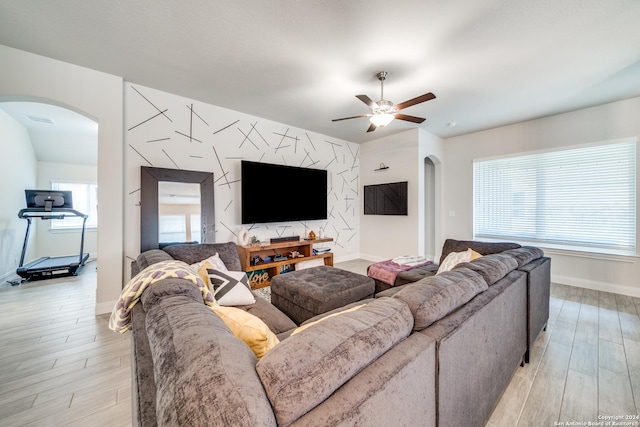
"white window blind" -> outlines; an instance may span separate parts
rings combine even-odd
[[[88,216],[86,223],[86,228],[94,228],[98,226],[97,203],[98,189],[96,183],[77,182],[53,181],[52,184],[52,190],[64,190],[72,192],[72,200],[74,209]],[[81,228],[83,219],[79,217],[68,216],[63,220],[59,220],[55,219],[51,221],[51,229],[62,229]]]
[[[508,239],[543,244],[570,249],[631,254],[636,253],[636,140],[629,140],[621,142],[507,158],[474,162],[473,188],[474,206],[474,238],[503,240]]]

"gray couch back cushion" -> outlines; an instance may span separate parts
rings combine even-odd
[[[159,426],[197,426],[220,425],[247,426],[275,426],[276,422],[268,400],[255,370],[256,358],[247,345],[233,336],[220,319],[201,301],[195,300],[187,288],[196,288],[190,283],[172,283],[163,280],[144,291],[142,302],[147,313],[146,328],[152,355],[156,388],[157,421]]]
[[[447,239],[444,243],[440,261],[440,265],[449,253],[465,251],[470,248],[482,255],[488,255],[502,252],[506,250],[519,248],[521,246],[517,243],[503,242],[492,242],[470,241]]]
[[[163,261],[172,260],[172,257],[164,251],[157,249],[152,249],[139,254],[135,262],[136,263],[132,263],[132,269],[131,276],[133,277],[146,268],[151,265]]]
[[[475,271],[481,275],[489,286],[492,285],[504,277],[510,272],[518,268],[518,264],[516,260],[513,256],[500,253],[484,256],[467,263],[458,264],[453,270],[461,268],[466,268]]]
[[[480,274],[469,269],[461,268],[425,278],[415,283],[404,286],[394,297],[406,303],[409,307],[414,318],[414,331],[420,331],[465,304],[478,294],[486,290],[488,285]]]
[[[258,363],[256,368],[273,408],[279,425],[287,426],[329,397],[331,394],[373,361],[411,333],[413,325],[413,318],[407,305],[400,301],[389,298],[380,298],[369,303],[357,310],[329,317],[297,334],[291,336],[269,351]]]
[[[502,254],[513,256],[518,264],[518,269],[529,263],[544,256],[543,250],[536,247],[525,246],[515,249],[507,250]]]
[[[226,243],[200,244],[178,244],[165,247],[164,250],[175,259],[183,261],[189,264],[197,263],[218,253],[228,270],[233,271],[240,271],[242,270],[237,250],[236,244],[231,241]]]

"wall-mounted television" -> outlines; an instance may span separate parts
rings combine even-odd
[[[327,170],[305,168],[248,161],[242,160],[241,165],[241,220],[242,224],[319,220],[327,219]]]
[[[44,208],[47,210],[51,210],[51,208],[73,208],[72,195],[72,191],[46,190],[25,190],[25,193],[27,208]]]
[[[408,215],[408,182],[390,183],[364,186],[364,215]]]

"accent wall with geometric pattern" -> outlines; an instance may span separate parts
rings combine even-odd
[[[311,229],[317,234],[321,228],[325,236],[332,237],[335,241],[323,245],[331,248],[338,260],[354,258],[359,253],[359,145],[235,111],[134,84],[125,82],[125,154],[125,268],[139,254],[140,194],[140,166],[145,166],[210,172],[214,173],[215,225],[216,242],[236,241],[240,228],[241,160],[244,160],[328,170],[328,220],[261,224],[246,224],[249,234],[265,241],[275,237],[297,235],[306,236]],[[266,181],[260,184],[277,197],[294,197],[304,203],[304,186],[283,185],[279,194],[277,184]]]

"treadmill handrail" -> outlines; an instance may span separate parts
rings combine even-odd
[[[45,210],[47,208],[39,207],[37,208],[26,208],[19,210],[18,217],[22,219],[31,218],[59,219],[63,219],[67,215],[71,216],[75,216],[87,219],[88,215],[71,208],[55,208],[55,207],[50,210]]]

